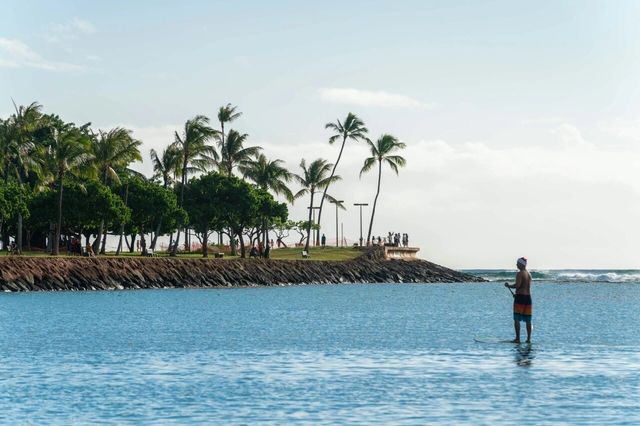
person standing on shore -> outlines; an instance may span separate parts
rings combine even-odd
[[[516,276],[516,282],[512,285],[505,283],[505,287],[509,288],[513,288],[517,291],[514,296],[513,312],[515,335],[514,343],[520,343],[520,322],[524,321],[526,324],[527,338],[526,342],[531,343],[532,325],[532,310],[531,287],[532,278],[527,268],[527,260],[524,256],[517,260],[518,272]]]

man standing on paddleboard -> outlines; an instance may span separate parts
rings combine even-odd
[[[532,309],[531,288],[532,276],[526,268],[527,264],[527,259],[521,256],[517,261],[518,272],[516,276],[516,283],[512,285],[505,283],[505,287],[514,288],[516,291],[514,298],[513,311],[515,335],[514,343],[520,343],[520,322],[523,321],[526,323],[527,338],[526,342],[531,343],[532,325]]]

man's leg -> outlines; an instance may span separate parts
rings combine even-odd
[[[526,323],[527,339],[527,343],[530,343],[531,341],[532,327],[532,323],[531,321],[527,321]]]
[[[520,341],[520,323],[518,320],[514,320],[514,324],[515,332],[516,337],[513,342],[515,343],[519,343]]]

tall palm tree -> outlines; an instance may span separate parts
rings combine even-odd
[[[222,137],[218,136],[218,142],[220,153],[220,160],[218,163],[218,168],[221,173],[228,176],[232,176],[234,168],[238,167],[243,168],[247,167],[253,157],[257,156],[262,148],[258,146],[244,147],[244,144],[248,138],[248,134],[242,134],[230,128],[226,140]]]
[[[4,140],[0,141],[0,151],[2,158],[3,172],[5,183],[12,175],[22,187],[24,179],[30,171],[37,171],[38,165],[34,155],[36,147],[33,136],[43,125],[42,105],[34,102],[27,106],[22,106],[18,107],[14,102],[15,113],[6,121],[5,136]],[[17,228],[16,239],[18,251],[22,252],[22,227],[23,218],[19,212],[17,219]]]
[[[222,106],[219,108],[217,116],[221,126],[221,133],[222,145],[226,144],[225,143],[225,132],[224,127],[225,123],[229,123],[234,121],[239,118],[242,114],[242,112],[236,111],[238,106],[233,106],[229,102],[226,106]]]
[[[84,133],[77,128],[70,125],[66,125],[61,129],[55,129],[47,152],[50,158],[55,164],[55,172],[58,189],[58,201],[57,224],[55,239],[53,242],[53,254],[58,256],[62,221],[63,189],[65,175],[75,175],[85,171],[84,169],[90,167],[93,160],[90,138]]]
[[[346,118],[342,123],[338,118],[335,123],[326,123],[325,128],[333,131],[334,133],[329,139],[329,143],[332,144],[341,139],[341,146],[338,157],[331,172],[331,176],[333,176],[340,161],[347,140],[358,141],[366,140],[366,135],[368,131],[363,121],[353,113],[349,112]],[[320,202],[318,214],[318,224],[321,224],[321,217],[323,209],[323,204],[329,185],[324,188],[323,196]],[[316,238],[316,245],[319,239],[320,230],[318,227]]]
[[[404,167],[407,161],[401,156],[393,154],[395,152],[406,147],[406,145],[393,136],[388,134],[383,134],[375,143],[370,140],[366,140],[370,148],[371,156],[365,159],[364,164],[360,172],[360,176],[373,168],[377,163],[378,167],[378,175],[377,190],[373,205],[367,237],[367,245],[369,245],[371,236],[372,228],[378,197],[380,192],[382,168],[383,163],[388,165],[397,175],[400,167]]]
[[[142,160],[139,148],[142,144],[142,142],[133,138],[130,130],[119,127],[107,131],[99,130],[98,136],[92,138],[91,145],[95,168],[100,177],[102,183],[106,185],[110,182],[118,184],[120,183],[118,172],[128,168],[131,163]],[[93,247],[95,252],[98,252],[98,245],[102,237],[102,244],[100,248],[100,254],[105,254],[106,239],[107,233],[104,229],[104,220],[102,220],[99,228],[99,232]]]
[[[164,188],[168,188],[173,183],[176,173],[176,169],[179,169],[180,161],[180,154],[178,150],[168,147],[163,150],[161,157],[154,149],[150,149],[150,155],[153,165],[154,174],[152,179],[157,179],[161,181]]]
[[[179,152],[181,177],[180,202],[180,207],[182,207],[184,202],[184,189],[187,181],[188,173],[193,172],[201,171],[214,164],[218,159],[218,155],[214,148],[206,143],[216,135],[217,131],[209,126],[209,118],[199,115],[185,123],[184,129],[182,135],[175,131],[175,140],[169,147]],[[174,245],[171,250],[171,256],[176,256],[180,235],[180,229],[179,227]]]
[[[332,183],[341,179],[339,175],[329,175],[329,172],[334,165],[329,163],[323,159],[316,159],[307,166],[306,160],[302,159],[300,166],[303,172],[302,175],[293,174],[293,177],[303,188],[294,195],[296,199],[306,194],[310,194],[309,214],[307,228],[307,238],[304,250],[308,252],[310,239],[312,213],[314,206],[314,198],[316,193],[323,190]],[[323,196],[332,199],[324,190]]]

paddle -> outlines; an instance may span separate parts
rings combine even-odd
[[[506,287],[508,284],[509,283],[505,283],[505,287],[509,289],[510,292],[515,299],[515,295],[514,293],[510,287]]]

